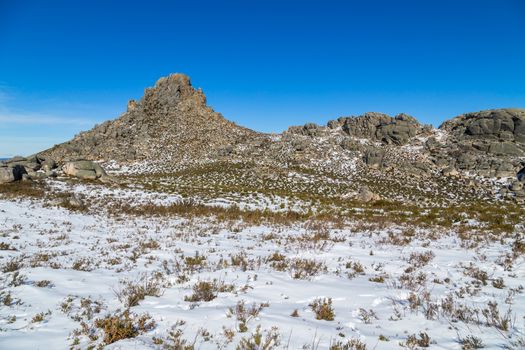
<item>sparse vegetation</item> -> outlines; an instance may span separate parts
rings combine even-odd
[[[127,310],[119,314],[111,315],[104,318],[95,320],[95,326],[103,331],[104,335],[104,344],[111,344],[119,340],[130,338],[133,338],[142,333],[149,331],[155,327],[155,323],[148,314],[144,314],[139,316],[131,313]]]
[[[239,332],[243,333],[248,331],[248,327],[247,323],[252,319],[258,316],[264,307],[270,306],[266,303],[256,304],[255,303],[250,306],[247,306],[243,299],[237,303],[237,305],[228,309],[227,316],[230,317],[235,317],[238,323],[237,327]]]
[[[190,296],[186,296],[185,299],[186,301],[195,302],[202,301],[207,302],[212,300],[216,298],[219,292],[229,292],[233,291],[234,287],[233,285],[228,285],[221,281],[214,280],[212,281],[200,281],[196,283],[193,287],[193,294]]]
[[[333,321],[335,316],[334,310],[332,306],[332,298],[319,298],[310,303],[309,305],[312,310],[315,314],[315,319],[320,320]]]
[[[280,196],[268,197],[268,192],[244,192],[235,198],[263,199],[272,202],[277,211],[249,210],[245,207],[209,206],[203,191],[199,186],[181,202],[134,203],[121,199],[88,199],[96,202],[85,211],[73,214],[90,216],[106,209],[111,218],[96,215],[96,224],[83,224],[41,211],[28,215],[32,221],[9,217],[7,226],[0,229],[3,254],[0,302],[6,331],[23,326],[23,317],[13,317],[14,310],[24,310],[33,328],[48,328],[58,313],[78,326],[69,336],[70,347],[94,349],[121,340],[141,336],[141,341],[160,348],[192,349],[206,347],[250,349],[263,348],[272,349],[284,344],[299,348],[361,349],[400,342],[400,334],[383,327],[375,336],[358,339],[346,325],[350,324],[364,334],[387,321],[406,324],[408,330],[423,317],[429,322],[425,332],[402,335],[401,344],[406,348],[425,348],[449,336],[467,350],[484,347],[485,335],[504,334],[510,348],[519,342],[516,323],[522,313],[518,300],[523,289],[515,277],[521,274],[522,239],[516,219],[519,211],[509,204],[503,204],[512,227],[490,215],[477,212],[483,205],[459,205],[460,214],[445,207],[426,207],[387,200],[365,203],[339,200],[336,195],[344,186],[335,185],[330,195],[281,190],[287,196],[284,208]],[[97,285],[98,294],[79,291],[69,292],[52,314],[41,313],[48,308],[23,297],[20,291],[40,288],[39,293],[62,293],[70,281],[64,281],[60,273],[69,268],[66,276],[81,283]],[[193,317],[174,323],[164,312],[165,308],[185,310],[176,316],[208,312],[210,316],[197,325]],[[452,324],[462,329],[482,328],[484,333],[462,338],[451,329],[435,334],[432,325]],[[320,329],[305,341],[298,336],[308,322],[334,323],[331,329]],[[150,184],[164,190],[174,176],[165,173]],[[130,191],[129,184],[115,184],[102,188],[106,193]],[[354,309],[336,310],[339,300],[354,300],[356,305]],[[95,275],[114,287],[114,293],[105,293]],[[341,284],[330,291],[330,297],[316,298],[328,289],[329,283]],[[162,319],[153,336],[153,317]],[[435,267],[447,260],[447,271]],[[49,213],[58,213],[56,207],[48,207]],[[149,311],[152,316],[131,311]],[[153,180],[144,175],[139,182]],[[190,174],[178,174],[189,181]],[[274,322],[280,332],[268,326]],[[226,190],[224,200],[232,199]],[[260,302],[267,295],[269,302]]]
[[[420,347],[422,348],[426,348],[430,346],[430,338],[427,333],[423,332],[422,332],[418,334],[420,335],[416,335],[414,334],[409,336],[405,342],[400,343],[400,347],[405,347],[409,349],[416,349]]]
[[[115,293],[120,302],[124,304],[127,307],[132,307],[138,305],[140,301],[144,299],[147,296],[152,296],[157,297],[162,295],[163,289],[160,280],[161,276],[149,276],[144,274],[135,280],[122,280],[119,288],[114,290]]]

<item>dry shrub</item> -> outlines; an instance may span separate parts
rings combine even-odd
[[[333,321],[335,316],[334,310],[332,306],[332,298],[317,298],[311,303],[309,305],[312,310],[315,314],[316,319],[319,320]]]
[[[46,194],[50,191],[45,184],[41,182],[25,181],[17,181],[0,185],[0,195],[7,198],[27,197],[34,198],[44,198]]]
[[[115,215],[125,214],[143,216],[167,216],[188,217],[192,218],[197,217],[214,217],[219,221],[237,221],[242,220],[247,223],[257,225],[268,222],[278,224],[289,224],[294,222],[303,221],[309,218],[308,215],[292,211],[282,212],[274,212],[267,210],[241,210],[238,206],[224,207],[203,205],[191,200],[184,200],[168,205],[156,205],[152,204],[138,205],[132,205],[125,203],[115,204],[110,208],[109,212]]]
[[[312,259],[305,259],[297,258],[295,259],[291,259],[289,263],[291,274],[294,279],[308,279],[321,273],[327,271],[326,265],[322,262],[317,261]]]
[[[133,338],[154,328],[156,324],[154,320],[147,313],[140,316],[134,314],[130,314],[129,310],[125,310],[123,313],[115,315],[110,315],[102,319],[98,319],[94,322],[96,327],[103,330],[104,334],[103,342],[107,345],[123,339]]]
[[[248,331],[247,323],[252,319],[258,316],[264,307],[268,307],[269,305],[268,303],[264,303],[258,304],[255,303],[250,306],[246,306],[245,300],[240,300],[236,305],[233,309],[233,307],[229,308],[227,313],[227,317],[235,316],[235,317],[238,322],[238,329],[240,333]]]
[[[153,277],[143,274],[138,279],[133,281],[125,280],[121,281],[121,288],[113,291],[121,303],[128,307],[136,306],[142,300],[147,296],[153,296],[158,297],[162,295],[163,291],[159,275]]]
[[[464,272],[465,275],[473,278],[478,281],[485,286],[486,284],[487,286],[488,276],[487,272],[480,269],[471,263],[469,266],[465,267]]]
[[[202,301],[207,302],[212,300],[216,298],[219,292],[231,292],[234,290],[234,286],[230,284],[226,284],[223,282],[215,279],[212,281],[200,281],[196,283],[193,287],[193,295],[184,297],[185,301],[193,302],[197,302]]]
[[[336,341],[331,344],[330,345],[329,350],[366,350],[367,348],[365,343],[364,343],[358,339],[353,338],[353,339],[348,340],[346,343],[342,341]]]
[[[435,257],[435,255],[432,251],[428,251],[423,253],[418,253],[414,252],[410,254],[408,261],[413,267],[418,268],[425,266]]]
[[[414,334],[409,336],[405,342],[400,344],[401,347],[406,347],[410,349],[418,349],[416,348],[421,347],[425,348],[430,346],[430,338],[427,333],[423,332],[419,333],[419,337]]]
[[[251,336],[242,338],[236,348],[238,350],[251,350],[256,349],[265,350],[269,350],[277,348],[280,344],[280,335],[277,327],[273,327],[268,331],[261,332],[261,326],[259,325],[256,330]],[[266,333],[264,337],[263,338],[263,333]]]
[[[20,258],[12,258],[6,263],[2,266],[2,272],[6,273],[13,272],[14,272],[22,268],[22,259]]]
[[[17,249],[13,247],[9,244],[4,242],[0,242],[0,250],[7,250],[16,251]]]
[[[516,239],[512,245],[512,251],[515,258],[525,254],[525,240],[521,239]]]

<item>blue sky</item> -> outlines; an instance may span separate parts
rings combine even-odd
[[[32,153],[68,139],[77,133],[105,120],[115,118],[124,111],[128,99],[141,97],[144,88],[153,85],[158,78],[173,72],[188,73],[195,87],[202,87],[211,106],[228,118],[242,125],[261,131],[282,131],[290,125],[312,121],[322,124],[339,116],[375,111],[393,114],[404,112],[416,116],[421,122],[439,125],[443,120],[464,112],[503,107],[525,107],[525,1],[519,0],[309,1],[227,1],[109,1],[105,0],[21,1],[0,0],[0,157]]]

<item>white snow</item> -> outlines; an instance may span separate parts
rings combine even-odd
[[[324,231],[309,224],[286,226],[250,226],[240,222],[221,223],[209,218],[167,218],[108,217],[101,214],[81,214],[27,200],[14,201],[0,200],[0,242],[18,250],[0,250],[0,265],[2,269],[14,258],[22,264],[17,271],[2,272],[0,284],[2,299],[0,310],[0,349],[69,349],[77,336],[79,342],[73,347],[84,349],[102,342],[102,331],[93,326],[95,320],[124,309],[115,292],[122,288],[123,281],[136,281],[141,277],[160,273],[163,292],[160,296],[148,296],[130,310],[137,314],[148,313],[156,322],[155,328],[136,337],[111,344],[107,349],[155,349],[154,337],[166,340],[169,332],[179,320],[185,321],[178,328],[190,343],[202,328],[209,332],[209,337],[197,336],[197,349],[235,348],[242,337],[247,337],[260,325],[263,333],[277,326],[281,341],[277,348],[300,349],[317,344],[319,349],[326,349],[337,341],[345,342],[351,338],[360,339],[371,349],[395,349],[412,334],[427,333],[434,349],[460,349],[459,339],[471,335],[480,338],[487,349],[504,347],[519,348],[518,342],[525,337],[525,298],[521,287],[525,282],[524,256],[515,258],[509,269],[502,262],[510,251],[511,240],[484,241],[472,248],[449,232],[418,231],[407,245],[394,245],[393,237],[403,237],[403,228],[390,228],[372,231],[350,225],[343,229],[329,229],[330,239],[315,240],[312,235]],[[496,301],[501,316],[510,308],[513,317],[507,331],[488,326],[480,310],[478,323],[464,321],[438,310],[433,317],[425,317],[425,308],[452,295],[456,305],[462,304],[473,310],[485,309],[489,301]],[[278,271],[267,258],[277,251],[288,259],[307,259],[324,264],[327,268],[305,279],[293,279],[294,269]],[[192,303],[185,300],[195,283],[214,279],[233,285],[233,292],[220,292],[214,300]],[[242,301],[247,305],[267,303],[258,315],[247,322],[248,332],[240,332],[236,316],[228,317],[228,310]],[[317,320],[309,305],[317,298],[332,298],[335,316],[333,321]],[[205,258],[205,263],[190,271],[184,259],[197,253]],[[82,298],[99,303],[100,309],[89,318],[81,304]],[[410,260],[411,254],[432,252],[435,256],[422,266]],[[100,337],[91,341],[84,333],[76,336],[72,333],[80,328],[83,321]],[[487,272],[487,285],[473,283],[476,279],[467,274],[476,269]],[[423,297],[428,291],[430,300],[411,311],[409,299],[414,296]],[[401,284],[403,279],[423,275],[427,278],[423,283]],[[365,271],[351,275],[353,263],[359,263]],[[231,257],[241,257],[247,266],[235,266]],[[491,283],[498,278],[503,278],[504,287],[500,290]],[[32,322],[33,317],[43,311],[45,318],[40,322]],[[235,335],[229,343],[225,330],[233,330]],[[36,282],[50,280],[50,286],[38,287]],[[69,310],[64,311],[62,305],[69,297]],[[383,276],[384,283],[369,281]],[[297,308],[300,317],[289,316]],[[4,305],[7,293],[13,300]],[[381,334],[389,341],[378,340]],[[415,271],[404,272],[411,266]],[[159,245],[148,246],[149,241]]]

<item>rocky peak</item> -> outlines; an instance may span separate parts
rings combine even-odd
[[[183,74],[177,73],[159,79],[156,83],[154,87],[145,89],[143,99],[140,101],[145,104],[151,103],[152,101],[168,106],[176,106],[181,101],[187,99],[194,99],[202,105],[206,105],[206,100],[204,94],[199,90],[195,90],[192,86],[189,77]]]
[[[183,74],[176,73],[159,79],[153,87],[144,89],[144,96],[134,105],[132,109],[151,118],[155,118],[167,114],[173,116],[178,114],[182,110],[188,111],[191,110],[209,110],[206,104],[206,98],[203,92],[199,89],[194,89],[191,84],[189,77]]]
[[[172,74],[158,80],[153,87],[145,89],[143,97],[139,101],[129,100],[127,107],[127,111],[115,120],[106,122],[86,132],[82,132],[70,141],[41,152],[59,161],[82,159],[97,160],[115,160],[120,163],[128,163],[140,160],[158,164],[161,167],[170,168],[169,161],[194,162],[204,161],[210,154],[216,153],[216,149],[223,148],[254,132],[229,121],[206,105],[206,97],[202,91],[192,87],[189,77],[183,74]]]

